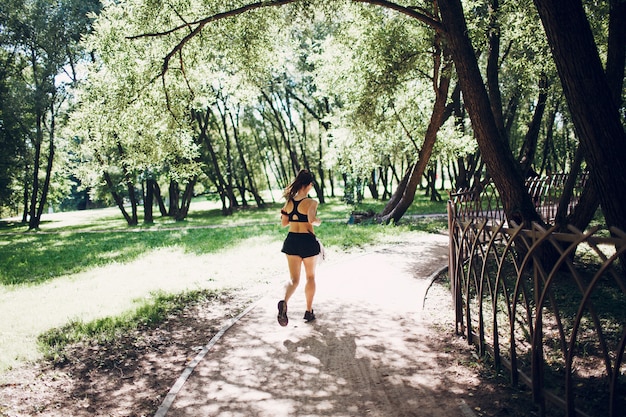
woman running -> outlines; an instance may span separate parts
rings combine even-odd
[[[305,294],[306,302],[306,311],[303,318],[307,322],[315,321],[315,317],[312,306],[316,288],[315,279],[315,270],[317,262],[317,257],[320,253],[320,245],[314,233],[314,226],[319,226],[321,221],[317,216],[318,202],[308,197],[309,192],[313,186],[314,179],[309,171],[303,169],[298,174],[295,179],[285,190],[283,196],[287,200],[281,211],[281,226],[289,226],[289,231],[283,245],[282,252],[286,254],[289,268],[290,279],[286,286],[284,299],[278,302],[278,321],[281,326],[286,326],[288,322],[287,311],[287,304],[299,284],[302,266],[304,265],[306,276]]]

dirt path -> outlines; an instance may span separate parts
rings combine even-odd
[[[176,387],[171,395],[176,394],[173,404],[163,403],[157,415],[171,417],[198,416],[382,416],[473,416],[472,405],[476,398],[471,396],[480,383],[479,378],[459,369],[455,350],[442,348],[443,338],[431,325],[428,315],[439,309],[450,315],[449,303],[438,297],[435,305],[430,306],[431,313],[422,310],[422,303],[433,273],[447,263],[447,236],[416,235],[410,242],[384,248],[331,265],[323,265],[318,272],[318,292],[315,303],[317,320],[310,324],[303,323],[304,301],[302,287],[290,302],[290,324],[283,329],[275,322],[277,296],[264,298],[229,330],[200,362],[180,390]]]

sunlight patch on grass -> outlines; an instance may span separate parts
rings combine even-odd
[[[242,241],[232,248],[214,253],[198,255],[188,252],[181,247],[157,248],[126,264],[115,263],[55,279],[36,286],[0,287],[0,359],[0,370],[5,370],[23,361],[31,361],[42,357],[37,348],[37,336],[51,328],[60,327],[71,321],[87,322],[109,316],[113,317],[122,314],[134,306],[134,301],[157,291],[173,294],[191,290],[212,289],[246,288],[252,282],[274,283],[285,270],[284,258],[280,252],[280,242],[260,236]]]

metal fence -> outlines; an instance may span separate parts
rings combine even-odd
[[[498,191],[492,181],[485,184],[479,184],[478,187],[461,189],[450,195],[457,209],[456,216],[462,219],[467,218],[483,218],[489,221],[506,221]],[[537,211],[546,224],[554,224],[561,195],[563,194],[568,178],[568,174],[555,174],[545,177],[527,177],[525,184],[534,203]],[[570,213],[578,202],[589,175],[585,172],[576,177],[570,200],[566,208],[565,216]]]
[[[526,384],[532,391],[533,399],[542,415],[590,416],[626,416],[626,365],[624,356],[626,344],[626,274],[621,259],[626,258],[626,234],[619,230],[611,230],[612,236],[597,228],[584,232],[556,233],[555,228],[545,229],[535,224],[531,230],[506,224],[496,190],[487,188],[478,193],[467,190],[456,194],[448,205],[450,244],[450,262],[449,271],[455,311],[457,333],[465,335],[470,343],[475,344],[481,354],[490,356],[497,368],[506,369],[513,385]]]
[[[526,185],[533,200],[540,216],[547,224],[554,224],[555,219],[560,198],[566,186],[567,181],[569,177],[567,174],[554,174],[544,177],[531,177],[526,180]],[[586,172],[576,177],[571,197],[568,201],[568,205],[566,209],[566,214],[569,214],[577,204],[585,184],[589,177],[588,173]]]

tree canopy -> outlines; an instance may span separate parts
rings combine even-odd
[[[258,206],[265,203],[262,190],[284,186],[298,169],[306,167],[317,175],[316,191],[321,201],[335,194],[339,182],[348,201],[360,198],[366,186],[374,198],[390,199],[380,219],[395,222],[404,214],[423,179],[434,184],[435,171],[445,172],[453,188],[471,186],[491,177],[500,192],[508,218],[522,224],[540,220],[524,184],[526,176],[587,169],[592,173],[588,196],[583,202],[590,212],[600,202],[608,224],[624,228],[623,201],[610,192],[625,184],[607,172],[612,167],[622,171],[624,154],[623,105],[624,30],[614,22],[624,15],[624,7],[617,1],[594,3],[527,0],[519,2],[440,0],[436,2],[280,0],[230,2],[131,0],[105,3],[80,45],[90,52],[88,68],[75,91],[64,136],[76,143],[74,172],[83,187],[95,191],[105,187],[132,225],[137,223],[137,206],[144,200],[144,209],[158,201],[162,214],[184,219],[192,194],[216,192],[225,214],[253,199]],[[586,29],[578,31],[560,22],[572,18]],[[161,185],[167,188],[169,212],[161,200]],[[573,54],[570,44],[574,38],[581,49]],[[580,56],[588,56],[593,65],[581,65]],[[131,213],[124,212],[126,201],[131,201]],[[585,219],[575,224],[585,228]]]

